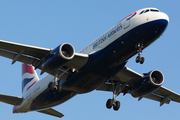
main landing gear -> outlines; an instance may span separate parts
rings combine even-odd
[[[106,103],[106,106],[109,110],[113,105],[113,109],[116,111],[119,110],[120,106],[120,102],[116,100],[116,97],[120,94],[121,90],[121,88],[123,88],[123,86],[122,86],[118,83],[113,83],[112,81],[113,95],[113,99],[108,99]]]
[[[141,57],[143,46],[143,44],[140,44],[140,43],[135,46],[137,48],[138,56],[136,58],[136,63],[139,63],[140,61],[140,64],[143,64],[145,60],[145,58],[143,57]]]
[[[120,102],[113,99],[108,99],[107,104],[106,102],[106,106],[109,110],[113,105],[113,109],[116,111],[119,110],[120,106]]]
[[[54,82],[50,82],[48,86],[50,92],[56,91],[54,92],[60,93],[62,90],[62,86],[59,84],[55,85]]]
[[[48,86],[50,92],[53,92],[54,91],[58,93],[61,93],[62,89],[62,85],[60,83],[59,85],[60,81],[59,82],[58,84],[58,79],[62,80],[60,79],[65,73],[69,73],[67,72],[70,68],[65,69],[67,70],[59,69],[57,70],[54,77],[54,82],[50,82]],[[61,72],[58,71],[61,70]]]
[[[48,86],[50,92],[57,91],[55,92],[60,93],[62,90],[62,85],[58,84],[57,78],[58,79],[56,76],[54,82],[50,82]]]

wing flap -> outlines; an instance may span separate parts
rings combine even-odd
[[[144,96],[142,97],[149,99],[156,101],[161,102],[163,102],[161,101],[165,98],[160,96],[159,96],[155,94],[152,93]],[[168,100],[167,98],[164,102],[164,103],[169,104],[170,102],[169,98]]]
[[[13,105],[17,105],[21,103],[23,100],[23,98],[11,96],[5,95],[0,94],[0,101],[6,103]]]
[[[58,117],[60,117],[60,118],[64,116],[63,114],[51,108],[43,110],[39,111],[36,112],[38,112],[50,115]]]
[[[154,93],[158,95],[163,96],[169,98],[173,101],[178,102],[180,103],[180,94],[178,94],[164,87],[160,87],[160,88],[153,92]]]
[[[34,67],[38,62],[39,60],[38,59],[27,56],[20,55],[18,59],[17,60],[17,61],[28,64],[32,64]],[[13,60],[17,54],[18,53],[14,53],[9,51],[1,50],[0,48],[0,56],[2,56]]]
[[[12,42],[4,41],[5,40],[0,40],[0,48],[5,50],[14,52],[19,53],[20,51],[25,50],[23,54],[29,55],[34,57],[41,58],[42,58],[50,52],[50,49],[43,48],[39,47],[26,45]]]

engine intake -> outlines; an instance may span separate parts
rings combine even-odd
[[[66,63],[73,59],[75,51],[73,46],[72,45],[68,43],[66,43],[59,45],[59,46],[52,50],[49,54],[45,59],[42,65],[41,64],[41,69],[43,69],[45,71],[51,69],[55,69],[60,67]]]
[[[64,59],[71,60],[74,56],[74,49],[72,45],[67,43],[60,45],[59,50],[60,56],[64,58]]]
[[[158,70],[154,70],[150,72],[139,80],[133,87],[131,93],[131,94],[133,97],[137,97],[145,95],[150,93],[154,91],[160,87],[163,83],[164,82],[164,78],[163,74],[159,71]]]

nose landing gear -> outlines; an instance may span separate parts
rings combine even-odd
[[[136,58],[136,63],[139,63],[140,61],[140,64],[143,64],[145,60],[145,58],[143,57],[141,57],[143,46],[143,44],[140,44],[140,43],[135,46],[137,48],[138,56]]]

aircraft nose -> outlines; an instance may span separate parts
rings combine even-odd
[[[164,20],[168,20],[166,21],[169,22],[169,18],[167,14],[166,13],[162,13],[162,15],[161,15]]]
[[[165,13],[162,13],[158,14],[156,21],[157,19],[158,23],[157,21],[157,27],[165,30],[165,29],[167,26],[169,22],[169,18],[167,14]]]

